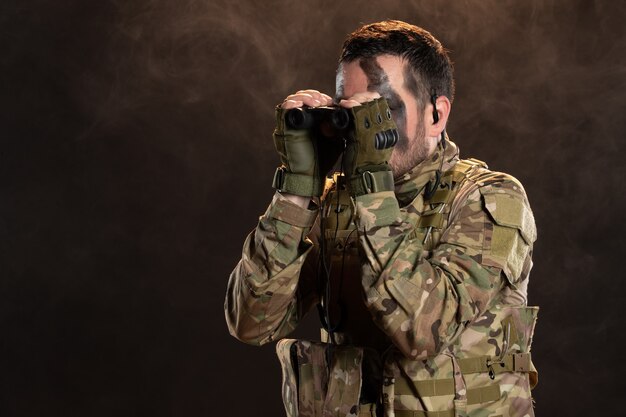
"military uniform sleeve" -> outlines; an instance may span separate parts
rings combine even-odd
[[[406,356],[413,359],[420,359],[439,353],[460,334],[469,322],[479,319],[505,285],[515,286],[526,277],[530,268],[530,256],[535,234],[535,225],[523,188],[514,178],[506,176],[507,179],[478,187],[469,193],[444,231],[438,245],[430,252],[424,250],[421,239],[414,238],[414,216],[408,216],[406,211],[400,209],[393,192],[381,192],[356,197],[356,209],[360,243],[365,255],[362,282],[368,307],[376,323]]]
[[[265,213],[260,219],[256,229],[250,233],[245,241],[241,259],[230,275],[225,302],[225,314],[230,333],[241,341],[252,344],[259,345],[276,340],[290,333],[296,326],[298,321],[314,302],[314,291],[309,281],[313,271],[308,270],[302,271],[306,259],[313,248],[311,241],[306,237],[315,220],[317,212],[299,207],[277,193]]]

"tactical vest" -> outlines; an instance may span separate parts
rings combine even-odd
[[[372,349],[352,345],[346,334],[337,333],[329,355],[328,333],[322,329],[322,342],[283,339],[277,343],[277,351],[283,374],[282,393],[287,417],[354,417],[358,416],[397,417],[434,417],[479,416],[483,417],[534,416],[530,389],[537,384],[537,373],[531,361],[530,350],[538,308],[521,305],[514,306],[496,303],[484,316],[470,323],[455,342],[438,355],[422,360],[412,360],[405,357],[399,350],[392,346],[382,355]],[[411,237],[421,241],[427,253],[436,247],[456,206],[457,196],[460,202],[471,187],[489,178],[491,173],[483,162],[473,159],[460,161],[441,176],[437,189],[425,196],[421,191],[412,204],[416,226]],[[330,255],[334,262],[339,262],[347,247],[356,248],[356,234],[353,218],[352,203],[348,194],[340,185],[326,195],[326,244],[335,251]],[[364,400],[364,376],[373,369],[382,369],[382,384],[378,401]]]

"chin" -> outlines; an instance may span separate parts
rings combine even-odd
[[[399,159],[391,158],[389,164],[393,172],[394,178],[398,178],[410,171],[424,161],[429,158],[429,155],[414,155],[411,159],[411,155],[403,154]]]
[[[389,163],[393,173],[394,178],[398,178],[402,176],[408,172],[414,165],[409,163],[409,161],[403,160],[398,161],[392,157]]]

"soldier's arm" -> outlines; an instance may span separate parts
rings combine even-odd
[[[410,238],[414,225],[407,213],[399,208],[393,192],[374,193],[356,197],[357,222],[360,241],[367,260],[363,267],[363,284],[367,304],[375,321],[406,356],[415,359],[438,354],[458,336],[469,322],[479,319],[504,285],[515,285],[526,278],[531,266],[530,255],[536,232],[533,219],[523,189],[516,180],[511,178],[472,190],[448,226],[439,243],[430,254],[424,250],[420,239]]]
[[[313,305],[315,295],[312,280],[313,271],[310,262],[304,262],[314,248],[307,236],[316,218],[316,211],[308,210],[277,193],[264,215],[260,217],[257,228],[249,234],[244,244],[241,259],[230,275],[225,302],[225,314],[230,333],[243,342],[259,345],[279,339],[292,331],[296,326],[299,320]]]

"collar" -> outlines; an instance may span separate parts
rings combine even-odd
[[[450,169],[459,159],[459,149],[455,143],[451,141],[446,137],[446,149],[444,150],[440,141],[434,153],[395,181],[395,194],[401,206],[405,206],[411,202],[423,191],[424,187],[431,179],[435,178],[437,170],[442,166],[442,158],[443,162],[442,173]]]

